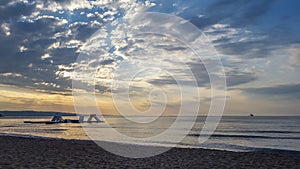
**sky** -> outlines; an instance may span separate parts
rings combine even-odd
[[[300,115],[300,73],[300,14],[299,10],[300,2],[295,0],[137,0],[111,1],[107,0],[1,0],[0,5],[0,110],[26,110],[74,112],[74,87],[71,82],[84,86],[93,87],[97,103],[103,113],[108,114],[116,114],[118,108],[113,104],[118,104],[119,108],[131,112],[141,112],[152,115],[156,112],[164,111],[167,115],[176,114],[182,101],[190,108],[201,100],[199,114],[206,114],[211,103],[211,85],[207,70],[217,67],[214,63],[205,65],[188,45],[177,39],[165,35],[153,34],[133,35],[133,31],[128,31],[127,20],[130,24],[136,18],[141,18],[140,12],[156,12],[184,19],[193,25],[203,33],[211,46],[200,43],[201,39],[193,39],[193,32],[184,29],[180,32],[183,37],[191,37],[190,42],[196,42],[202,45],[201,52],[208,62],[217,54],[222,63],[227,84],[226,93],[226,103],[224,115],[248,115],[252,113],[258,115]],[[89,110],[90,100],[86,99],[81,95],[78,106]],[[76,79],[75,70],[89,72],[84,79]],[[157,18],[150,18],[151,22],[159,28],[168,24],[159,22]],[[84,57],[91,51],[96,52],[97,56]],[[94,37],[97,41],[97,45],[91,44]],[[125,99],[126,94],[130,95],[130,100]],[[130,91],[126,91],[126,86],[130,85]],[[146,112],[152,106],[153,110]],[[186,111],[194,111],[187,108]],[[159,109],[165,106],[164,110]]]

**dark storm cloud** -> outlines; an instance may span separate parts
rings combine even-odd
[[[300,99],[300,84],[288,84],[284,85],[280,85],[267,87],[256,88],[252,88],[240,89],[243,90],[245,92],[252,94],[256,94],[272,96],[276,96],[280,97],[281,96],[292,97],[298,99]]]

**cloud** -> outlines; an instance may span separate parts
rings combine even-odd
[[[203,6],[199,7],[198,1],[191,1],[188,3],[181,3],[181,6],[190,10],[183,10],[179,15],[190,21],[195,25],[206,33],[221,54],[229,56],[234,56],[247,59],[272,57],[273,53],[271,52],[277,49],[283,49],[287,46],[292,45],[299,42],[299,38],[300,36],[298,32],[299,24],[294,24],[299,16],[299,13],[293,10],[289,12],[286,9],[295,2],[271,1],[267,0],[255,1],[233,0],[216,0],[209,3],[203,3]],[[152,10],[163,10],[159,8],[155,8]]]
[[[55,12],[59,10],[67,10],[72,11],[80,9],[90,9],[93,7],[92,3],[89,2],[91,1],[83,0],[37,0],[36,2],[39,10],[45,10]]]
[[[300,44],[294,44],[296,45],[292,45],[288,50],[288,52],[290,55],[288,60],[290,65],[294,67],[300,67]]]
[[[194,85],[195,81],[199,88],[200,87],[210,87],[210,83],[211,83],[208,72],[207,71],[204,64],[200,61],[196,62],[194,62],[186,63],[189,69],[191,70],[193,78],[189,79],[182,78],[180,79],[174,80],[176,79],[169,77],[171,76],[159,76],[159,78],[148,80],[147,82],[158,86],[169,85],[176,85],[180,83],[180,84],[187,85]],[[230,65],[224,65],[229,68],[225,70],[227,85],[229,87],[237,86],[240,85],[252,82],[258,80],[258,76],[257,76],[255,71],[244,70],[242,71],[237,68],[236,64],[230,63]],[[174,68],[172,70],[174,74],[179,74],[185,71],[182,69],[178,69]],[[210,76],[214,76],[213,74]],[[176,76],[179,77],[181,76]]]
[[[47,53],[42,56],[41,57],[42,60],[44,60],[52,57]]]
[[[0,22],[7,22],[12,19],[17,19],[22,16],[26,16],[31,14],[35,9],[35,7],[36,7],[34,3],[28,3],[25,1],[9,1],[3,0],[5,1],[1,1],[0,6]]]
[[[17,1],[1,1],[0,6],[0,73],[1,83],[36,89],[40,91],[59,92],[68,92],[71,86],[71,82],[68,76],[59,77],[56,73],[60,65],[68,66],[73,64],[77,57],[79,48],[85,40],[91,36],[101,26],[99,22],[104,23],[99,17],[94,20],[89,20],[82,22],[77,22],[65,16],[65,15],[71,11],[82,9],[91,9],[92,5],[89,1],[71,1],[67,0],[59,1],[38,0],[29,2],[16,0]],[[67,12],[62,12],[57,10],[64,10]]]
[[[239,72],[228,72],[226,73],[227,81],[227,86],[229,86],[229,87],[243,84],[248,83],[254,81],[258,79],[256,75],[251,73]]]
[[[259,40],[257,41],[252,41],[240,42],[226,43],[216,46],[219,51],[226,55],[236,55],[241,56],[241,57],[250,59],[251,58],[262,58],[271,56],[269,54],[277,48],[276,46],[272,46],[270,45],[268,46],[264,45],[268,43],[268,42],[264,40]]]
[[[287,46],[291,46],[289,61],[292,66],[299,66],[298,47],[293,45],[298,37],[291,35],[285,36],[290,29],[279,24],[274,24],[260,30],[260,20],[269,13],[276,1],[265,1],[218,0],[204,3],[203,8],[199,8],[199,1],[179,2],[172,3],[161,1],[150,2],[124,1],[113,4],[109,1],[54,0],[18,1],[10,1],[2,0],[0,4],[0,74],[23,75],[21,76],[1,76],[2,83],[26,86],[40,90],[51,90],[52,92],[69,91],[73,75],[71,71],[84,42],[100,28],[107,31],[106,23],[109,23],[119,17],[130,18],[135,12],[149,8],[166,13],[174,12],[187,19],[204,31],[224,58],[226,72],[228,86],[236,86],[259,80],[255,72],[248,72],[240,69],[241,63],[235,63],[237,57],[243,65],[254,59],[271,57],[274,50],[278,50]],[[107,55],[103,56],[103,60],[89,61],[87,65],[98,69],[97,76],[102,81],[98,88],[105,87],[104,80],[110,77],[120,62],[128,59],[130,63],[142,67],[150,55],[143,55],[151,50],[152,64],[174,72],[182,83],[188,85],[192,84],[192,79],[185,77],[187,68],[191,70],[199,87],[208,86],[209,80],[206,70],[201,61],[192,59],[187,47],[171,39],[164,42],[152,35],[143,37],[134,39],[127,39],[123,42],[112,42],[114,46]],[[167,85],[175,83],[174,79],[167,78],[167,76],[162,75],[154,78],[147,75],[144,81],[158,85]],[[187,63],[186,67],[182,67],[182,63]],[[116,27],[116,34],[121,34]],[[190,32],[184,32],[188,36]],[[157,22],[159,24],[166,24]]]
[[[255,94],[267,96],[278,97],[286,97],[296,99],[300,99],[300,84],[283,84],[285,85],[281,85],[265,87],[250,88],[240,89],[247,93],[251,94]]]
[[[1,74],[0,75],[0,76],[9,77],[21,77],[24,75],[17,73],[3,73]]]
[[[147,81],[148,83],[159,86],[168,85],[176,85],[178,82],[174,79],[170,77],[162,76],[158,79],[152,79]]]
[[[270,1],[266,0],[256,1],[233,0],[232,0],[219,0],[207,6],[205,10],[202,11],[204,15],[203,17],[198,17],[199,13],[191,18],[191,22],[197,26],[202,29],[221,22],[226,20],[226,22],[235,27],[244,27],[248,25],[254,24],[262,16],[267,13],[271,6],[276,1]],[[197,6],[191,6],[192,10],[197,10]],[[194,3],[198,3],[195,0]],[[199,9],[198,12],[202,12]]]

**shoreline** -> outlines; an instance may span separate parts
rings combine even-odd
[[[181,145],[177,147],[175,145],[175,147],[160,145],[156,145],[138,144],[134,144],[118,142],[98,141],[96,142],[100,142],[109,143],[115,144],[139,146],[147,147],[151,147],[174,148],[191,149],[195,149],[214,150],[222,151],[235,152],[265,152],[282,153],[294,155],[299,155],[300,157],[300,151],[294,150],[277,149],[273,148],[266,148],[248,147],[253,150],[250,150],[238,151],[222,149],[214,148],[208,148],[198,147],[190,145],[186,145],[182,144]],[[28,135],[16,134],[0,133],[0,137],[7,137],[26,138],[38,139],[53,140],[58,140],[75,141],[82,142],[80,141],[87,142],[94,142],[95,144],[95,141],[91,140],[71,139],[60,138],[48,137],[38,136]]]
[[[51,168],[55,167],[68,168],[131,168],[215,168],[300,168],[300,156],[290,154],[275,152],[235,152],[219,150],[215,150],[196,148],[173,148],[162,154],[148,158],[134,159],[118,156],[106,151],[97,145],[93,141],[85,140],[48,139],[42,138],[30,138],[6,136],[0,136],[0,147],[1,153],[0,168]],[[114,145],[118,143],[110,143]]]
[[[16,134],[0,133],[0,137],[6,137],[25,138],[31,139],[50,140],[59,140],[83,143],[88,142],[94,143],[97,144],[94,142],[101,142],[107,144],[115,144],[132,146],[151,147],[171,148],[188,149],[196,149],[205,150],[222,151],[238,153],[249,152],[266,153],[279,153],[291,155],[296,155],[300,156],[300,151],[294,150],[277,149],[273,148],[263,148],[249,147],[254,150],[247,150],[241,151],[235,150],[237,151],[232,150],[228,150],[215,148],[208,148],[198,147],[190,145],[183,145],[176,147],[175,145],[175,147],[160,145],[156,145],[138,144],[134,144],[119,142],[98,141],[91,140],[71,139],[60,138],[48,137],[38,136],[28,135]]]

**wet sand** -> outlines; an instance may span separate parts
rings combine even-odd
[[[107,152],[91,141],[60,140],[36,138],[24,138],[0,136],[0,168],[6,169],[13,168],[257,168],[300,168],[300,155],[282,153],[266,152],[234,152],[214,150],[198,149],[192,149],[174,148],[162,154],[153,157],[138,159],[134,159],[122,157]]]

